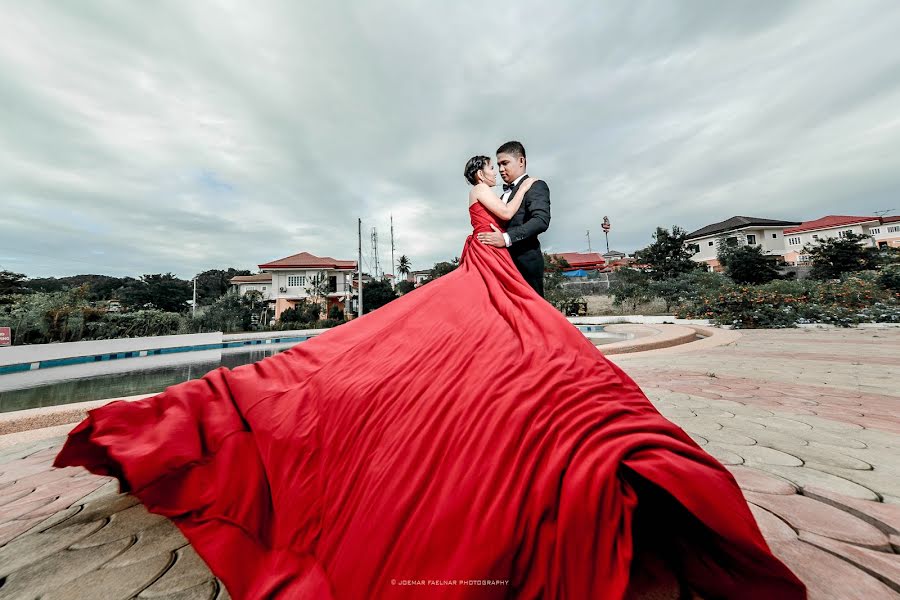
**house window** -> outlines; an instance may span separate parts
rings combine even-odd
[[[747,244],[750,245],[755,245],[756,243],[756,236],[753,234],[748,234],[746,240],[747,238]]]
[[[799,237],[792,237],[788,240],[790,245],[800,245],[801,243],[801,238]]]
[[[818,235],[814,234],[812,236],[813,241],[814,240],[819,240]]]
[[[777,233],[772,233],[772,237],[773,239],[777,239]]]
[[[288,287],[299,287],[305,284],[305,276],[288,276]]]
[[[714,242],[713,241],[709,241],[708,244],[711,248],[714,244]]]
[[[725,241],[726,245],[731,246],[737,246],[738,242],[738,241],[737,237],[729,237],[725,239]]]
[[[892,233],[900,231],[900,226],[891,226],[887,228],[887,232]]]
[[[853,232],[850,230],[844,230],[840,232],[839,233],[839,237],[847,237]]]
[[[876,234],[880,234],[880,228],[873,228],[871,229],[870,230],[870,234],[874,235]]]
[[[266,291],[267,290],[267,286],[262,286],[262,291]]]

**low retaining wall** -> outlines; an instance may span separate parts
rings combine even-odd
[[[601,353],[608,355],[642,352],[690,343],[695,341],[699,334],[693,328],[670,324],[653,326],[628,324],[608,325],[605,329],[612,333],[630,333],[634,336],[630,339],[598,346]],[[637,329],[646,330],[640,333]]]
[[[679,319],[669,315],[654,316],[634,315],[608,315],[605,316],[568,317],[568,320],[575,325],[605,324],[635,324],[640,325],[669,324],[689,326],[706,326],[710,325],[710,321],[702,319]]]
[[[28,345],[0,348],[0,375],[87,363],[187,352],[236,348],[261,344],[300,342],[328,330],[326,329],[260,332],[224,335],[220,332],[87,341],[63,343]]]

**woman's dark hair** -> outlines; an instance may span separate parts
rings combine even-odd
[[[491,162],[491,158],[487,156],[474,156],[467,161],[464,172],[464,176],[469,183],[474,186],[478,183],[476,176],[477,172],[482,169]]]

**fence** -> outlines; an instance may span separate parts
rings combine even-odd
[[[597,295],[609,293],[610,286],[614,284],[616,280],[616,273],[599,273],[589,278],[577,278],[573,280],[567,281],[561,284],[565,289],[575,291],[583,296]]]

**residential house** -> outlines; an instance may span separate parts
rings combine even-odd
[[[569,252],[563,253],[548,254],[552,258],[561,259],[566,261],[569,266],[563,271],[574,271],[578,270],[591,271],[601,270],[606,266],[606,262],[601,254],[594,252]]]
[[[609,272],[613,272],[623,268],[629,268],[641,270],[645,270],[649,268],[649,266],[644,264],[640,264],[636,258],[627,256],[608,263],[603,271]]]
[[[791,265],[804,265],[809,264],[810,258],[804,251],[805,246],[816,244],[819,240],[844,236],[850,233],[867,236],[882,235],[882,228],[887,235],[886,227],[882,226],[881,219],[876,216],[859,216],[829,215],[818,219],[805,222],[796,227],[784,229],[786,251],[784,260]],[[871,247],[875,247],[875,242],[872,238],[868,238],[861,244]],[[895,234],[900,241],[900,232]]]
[[[431,269],[424,269],[422,270],[418,270],[412,271],[407,275],[406,280],[412,282],[417,286],[425,281],[430,278],[431,274]]]
[[[335,259],[330,257],[318,257],[305,251],[294,255],[259,265],[260,274],[251,276],[237,276],[230,281],[241,295],[253,289],[263,293],[265,299],[273,305],[275,318],[279,318],[283,311],[294,306],[300,301],[318,296],[316,288],[323,295],[319,298],[325,311],[334,306],[346,311],[355,310],[353,298],[357,295],[352,282],[357,266],[356,261]]]
[[[710,271],[721,271],[721,266],[717,258],[719,241],[721,240],[741,246],[760,246],[765,254],[783,260],[785,252],[784,229],[799,226],[801,222],[777,220],[754,217],[735,216],[723,221],[706,226],[689,233],[684,244],[694,252],[692,260],[706,264]]]
[[[236,276],[229,280],[233,287],[232,289],[241,295],[245,295],[248,291],[254,291],[259,292],[263,300],[273,300],[274,296],[272,293],[272,273],[258,273],[258,274],[246,276]]]
[[[869,234],[872,235],[873,243],[878,247],[900,247],[900,215],[882,217],[880,226],[869,228]]]

